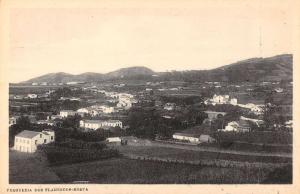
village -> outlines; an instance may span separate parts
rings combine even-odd
[[[21,152],[29,155],[38,152],[45,152],[50,163],[72,163],[120,156],[133,159],[160,160],[188,163],[192,163],[195,161],[176,156],[169,156],[171,151],[165,151],[167,156],[163,156],[161,150],[151,157],[146,153],[150,152],[155,153],[155,149],[185,150],[193,155],[200,153],[220,153],[229,156],[235,154],[254,156],[258,158],[256,162],[275,157],[283,161],[289,161],[291,149],[292,117],[292,84],[276,82],[229,84],[218,82],[210,82],[189,84],[182,82],[162,82],[148,81],[137,83],[118,81],[119,82],[95,83],[79,83],[75,82],[58,84],[44,83],[32,83],[31,85],[11,86],[9,104],[10,116],[9,120],[10,134],[10,148],[12,152]],[[81,157],[58,158],[61,153],[67,155],[64,150],[69,149],[76,153],[78,148],[86,149],[86,153],[80,153]],[[213,155],[207,160],[216,160]],[[237,159],[233,159],[234,162],[244,163]]]

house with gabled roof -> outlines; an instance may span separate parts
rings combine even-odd
[[[182,132],[177,132],[172,135],[172,138],[177,141],[182,141],[189,142],[195,144],[206,143],[210,143],[215,142],[215,140],[214,138],[210,136],[210,131],[206,126],[202,125],[198,126],[197,126],[181,131]]]
[[[47,144],[55,141],[55,133],[54,131],[49,129],[46,129],[40,132],[25,130],[19,133],[15,136],[14,145],[13,149],[17,151],[31,153],[35,152],[37,150],[37,146],[43,144]]]

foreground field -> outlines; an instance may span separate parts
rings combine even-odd
[[[9,154],[9,183],[12,184],[21,184],[32,183],[36,184],[53,183],[57,183],[61,182],[61,181],[57,175],[47,166],[47,162],[45,158],[41,155],[38,153],[31,154],[12,151],[10,151]]]
[[[57,183],[73,183],[79,181],[88,181],[88,183],[111,184],[193,184],[243,184],[272,183],[291,183],[292,171],[291,165],[287,163],[287,167],[279,168],[253,168],[248,167],[240,168],[230,168],[211,166],[174,163],[155,161],[134,160],[123,157],[76,163],[50,166],[41,153],[29,154],[10,151],[9,179],[11,184],[26,183],[36,184]],[[199,159],[200,154],[191,153],[186,150],[164,149],[155,150],[160,153],[159,157],[172,156],[185,157],[186,160]],[[154,150],[136,147],[135,152],[133,147],[128,147],[121,150],[124,154],[127,148],[127,153],[141,153],[149,155]]]
[[[160,162],[133,160],[122,158],[115,159],[111,159],[107,160],[81,163],[69,165],[65,165],[53,167],[52,168],[64,183],[71,183],[75,181],[88,181],[91,183],[118,184],[165,184],[169,183],[174,184],[182,184],[186,183],[193,184],[199,183],[204,184],[215,183],[213,184],[247,183],[252,184],[257,183],[261,183],[267,179],[269,174],[271,171],[267,169],[255,169],[257,170],[246,168],[242,169],[234,168],[224,168],[204,167],[192,165],[178,164],[172,164]]]
[[[280,157],[275,155],[273,156],[266,154],[267,155],[259,154],[256,155],[249,153],[249,155],[243,154],[236,154],[235,152],[231,153],[227,151],[227,152],[205,151],[205,149],[192,149],[188,150],[189,146],[185,149],[168,147],[162,147],[158,144],[159,145],[147,146],[119,146],[115,147],[120,151],[120,153],[126,156],[142,156],[159,158],[168,159],[182,160],[187,161],[212,160],[226,160],[242,162],[247,162],[251,163],[255,162],[266,163],[291,163],[293,158],[287,157]]]

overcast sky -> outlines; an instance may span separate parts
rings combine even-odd
[[[266,0],[264,5],[256,1],[239,1],[242,3],[227,4],[222,1],[213,1],[219,3],[209,4],[192,3],[186,4],[181,3],[167,4],[131,4],[127,5],[117,4],[111,5],[107,4],[99,5],[95,8],[82,7],[64,8],[21,8],[10,10],[10,49],[9,82],[16,82],[23,81],[33,77],[53,72],[64,72],[76,74],[87,72],[95,72],[104,73],[125,67],[136,66],[145,66],[155,71],[205,69],[210,69],[252,57],[265,57],[292,52],[292,15],[288,10],[290,5],[284,1],[280,4],[268,4]]]

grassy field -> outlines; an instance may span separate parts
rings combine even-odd
[[[278,178],[270,179],[270,177],[282,177],[282,175],[288,174],[288,177],[283,179],[281,183],[291,183],[291,168],[277,170],[266,168],[228,168],[209,166],[170,163],[154,161],[131,160],[123,157],[107,159],[103,159],[95,161],[77,163],[51,166],[50,167],[44,156],[39,153],[29,154],[10,151],[9,176],[10,184],[32,183],[33,184],[56,183],[72,183],[75,181],[89,181],[89,183],[114,184],[234,184],[242,184],[271,183]],[[188,160],[195,159],[200,159],[196,157],[205,157],[190,152],[186,150],[182,150],[166,148],[161,148],[158,150],[160,157],[170,156],[175,157],[184,157]],[[140,149],[136,147],[134,153],[141,153],[149,155],[155,155],[151,149]],[[134,149],[129,150],[129,146],[124,151],[133,152]]]
[[[9,154],[9,183],[12,184],[22,184],[31,183],[35,184],[54,183],[58,183],[62,181],[58,178],[58,176],[46,165],[48,165],[46,160],[41,154],[37,153],[32,154],[16,152],[14,151],[10,151]]]
[[[90,183],[117,184],[165,184],[169,183],[174,184],[182,184],[187,183],[191,184],[196,183],[207,184],[212,183],[217,184],[221,183],[225,184],[234,183],[260,183],[265,180],[270,172],[268,169],[254,169],[256,170],[245,168],[241,169],[235,168],[222,168],[204,167],[192,165],[178,164],[171,164],[160,162],[133,160],[122,158],[118,158],[116,159],[112,159],[99,161],[80,163],[69,165],[65,165],[53,167],[52,168],[57,174],[63,182],[68,183],[75,181],[89,181]]]
[[[212,152],[198,151],[179,149],[162,147],[154,146],[120,146],[116,148],[121,152],[121,154],[129,155],[133,155],[153,157],[168,159],[186,160],[191,161],[197,161],[203,159],[209,159],[213,160],[214,159],[227,160],[245,162],[254,162],[275,163],[291,163],[293,159],[289,158],[279,157],[271,156],[273,157],[267,156],[251,156],[241,155],[222,153]]]

